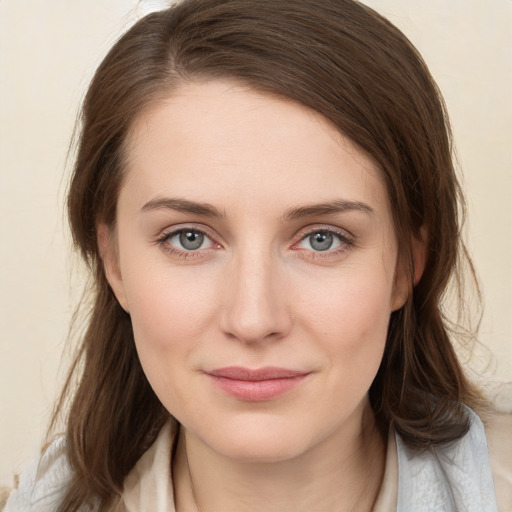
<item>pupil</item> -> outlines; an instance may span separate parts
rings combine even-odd
[[[323,251],[327,250],[332,246],[333,240],[333,235],[329,233],[316,233],[310,236],[310,243],[312,248],[318,251]]]
[[[185,231],[180,234],[180,242],[183,248],[187,250],[194,250],[199,249],[202,245],[204,240],[204,236],[202,233],[190,231]]]

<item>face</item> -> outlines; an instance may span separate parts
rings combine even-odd
[[[138,355],[150,383],[162,403],[190,435],[218,454],[243,460],[280,460],[294,457],[359,429],[367,393],[382,358],[390,313],[403,304],[403,291],[397,271],[397,249],[386,192],[375,165],[320,117],[298,104],[260,94],[228,82],[210,82],[186,86],[136,119],[128,141],[128,162],[118,202],[116,228],[110,235],[105,262],[110,282],[122,306],[130,313]]]

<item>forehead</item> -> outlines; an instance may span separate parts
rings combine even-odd
[[[137,189],[141,196],[168,194],[209,201],[221,201],[229,192],[247,203],[276,200],[282,205],[287,202],[300,203],[327,201],[337,196],[356,201],[370,201],[378,203],[380,208],[386,208],[387,198],[377,166],[348,139],[339,133],[326,119],[303,106],[296,103],[256,92],[247,87],[228,82],[217,81],[184,85],[165,99],[155,103],[135,120],[127,141],[127,161],[125,185]]]

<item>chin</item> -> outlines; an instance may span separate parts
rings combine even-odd
[[[249,436],[245,435],[237,439],[231,439],[228,443],[222,442],[218,443],[216,451],[225,457],[240,463],[277,463],[292,460],[304,454],[310,447],[304,442],[290,442],[285,435],[279,436]]]
[[[239,418],[231,422],[224,420],[221,425],[211,428],[207,431],[196,431],[192,434],[198,438],[212,450],[222,456],[241,463],[271,463],[282,462],[294,459],[302,455],[320,441],[311,434],[312,429],[296,418],[288,421],[281,416],[272,418],[272,414],[254,415],[243,420]]]

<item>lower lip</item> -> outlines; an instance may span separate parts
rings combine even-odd
[[[267,401],[278,397],[297,387],[308,375],[304,374],[299,376],[252,381],[234,379],[218,376],[209,375],[215,385],[228,394],[240,400],[247,401]]]

